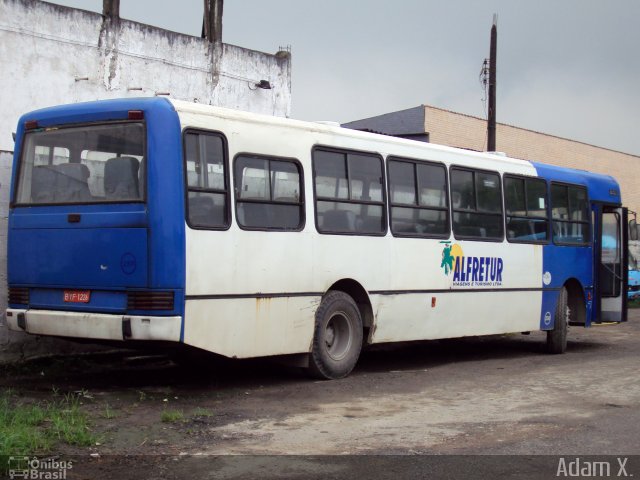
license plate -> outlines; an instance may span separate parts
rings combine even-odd
[[[89,303],[90,299],[90,290],[64,290],[64,302],[69,303]]]

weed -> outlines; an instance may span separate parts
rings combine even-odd
[[[49,452],[60,441],[71,445],[88,446],[95,443],[95,437],[89,430],[89,423],[87,415],[81,411],[78,395],[68,394],[61,399],[51,402],[40,402],[33,404],[29,404],[16,400],[5,392],[0,397],[0,457],[6,455],[24,455]]]
[[[89,394],[88,390],[84,389],[83,389],[73,392],[78,395],[80,397],[87,399],[93,399],[93,396]]]
[[[192,416],[197,417],[209,417],[213,416],[213,413],[209,410],[199,407],[193,411]]]
[[[64,399],[56,404],[49,404],[49,419],[51,423],[50,431],[55,438],[71,445],[84,446],[92,445],[95,441],[95,437],[91,433],[88,426],[88,420],[87,415],[80,411],[80,395],[69,393],[64,395]]]
[[[112,419],[116,417],[117,415],[110,407],[108,403],[105,405],[105,409],[102,415],[103,418],[108,419]]]
[[[41,427],[46,419],[46,409],[36,405],[19,405],[13,406],[8,395],[4,394],[0,399],[0,457],[11,454],[25,454],[37,451],[45,451],[51,448],[51,439]]]
[[[165,423],[173,423],[185,420],[184,419],[184,415],[182,411],[176,410],[163,410],[161,417],[161,421]]]

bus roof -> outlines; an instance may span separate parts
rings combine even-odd
[[[266,115],[220,107],[206,105],[170,99],[178,112],[207,116],[213,116],[261,124],[268,124],[310,132],[319,132],[368,141],[374,141],[391,146],[396,145],[415,147],[422,147],[431,151],[438,151],[456,154],[460,154],[480,160],[484,159],[493,162],[500,162],[506,165],[515,165],[530,164],[530,161],[509,157],[497,152],[480,152],[413,140],[375,133],[345,128],[331,122],[321,121],[306,121]]]
[[[27,113],[20,118],[18,129],[18,136],[22,134],[24,123],[28,120],[36,120],[42,127],[64,124],[89,122],[127,118],[127,112],[131,110],[142,110],[149,113],[172,110],[177,112],[205,117],[209,116],[264,125],[271,125],[303,131],[322,133],[373,142],[379,147],[384,145],[387,154],[395,146],[403,146],[431,152],[435,151],[458,156],[463,156],[470,160],[484,161],[502,165],[504,170],[509,170],[509,166],[531,165],[535,168],[539,176],[569,183],[578,183],[588,187],[591,199],[616,204],[621,202],[620,189],[616,180],[611,176],[508,157],[501,153],[480,152],[361,131],[345,128],[325,122],[312,122],[272,116],[160,97],[134,97],[128,98],[102,100],[49,107]]]

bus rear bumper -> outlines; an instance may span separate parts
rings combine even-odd
[[[111,340],[159,340],[180,342],[182,318],[178,316],[161,317],[157,316],[141,316],[102,314],[96,313],[41,310],[7,309],[6,314],[7,325],[10,330],[27,332],[31,334],[53,336]]]

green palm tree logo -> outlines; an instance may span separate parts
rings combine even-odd
[[[452,248],[451,241],[442,241],[439,243],[445,244],[442,254],[441,268],[443,268],[446,275],[448,275],[453,269],[453,264],[454,258],[451,254]]]

